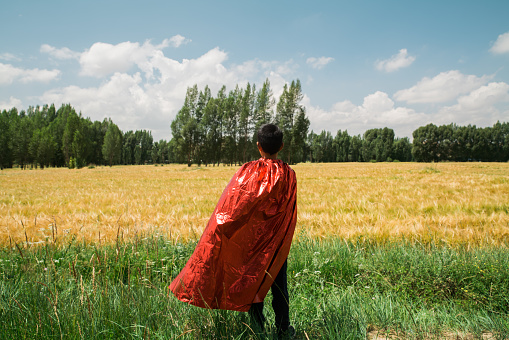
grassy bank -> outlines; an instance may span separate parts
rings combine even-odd
[[[289,280],[292,322],[300,339],[312,338],[364,339],[369,335],[390,335],[396,338],[453,338],[457,336],[490,337],[494,339],[509,338],[509,253],[504,245],[477,248],[459,246],[451,248],[446,245],[398,242],[384,244],[334,239],[320,242],[303,236],[292,247],[289,260]],[[186,305],[168,294],[167,286],[183,266],[194,248],[194,243],[183,244],[161,237],[150,237],[117,244],[94,245],[71,241],[57,246],[49,242],[35,247],[26,248],[13,244],[0,249],[0,339],[136,339],[259,339],[272,338],[272,333],[256,334],[251,330],[249,319],[245,313],[206,310]],[[273,319],[269,302],[266,308],[268,320]]]

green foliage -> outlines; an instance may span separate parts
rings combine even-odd
[[[480,128],[470,125],[462,127],[454,124],[438,126],[431,124],[419,128],[413,132],[413,142],[412,153],[416,161],[428,162],[435,161],[487,161],[504,162],[509,160],[509,123],[502,123],[498,122],[492,127],[484,128]]]
[[[11,133],[11,146],[14,156],[14,160],[21,168],[25,168],[31,161],[29,149],[33,131],[33,122],[26,115],[24,111],[21,111],[19,116],[13,117]]]
[[[362,156],[365,161],[370,161],[374,160],[378,162],[383,162],[387,160],[393,152],[394,132],[392,129],[386,128],[381,129],[372,129],[368,130],[364,133],[364,137],[362,149]]]
[[[412,160],[412,145],[407,137],[403,137],[405,138],[397,138],[394,140],[391,157],[394,161],[400,161],[407,162]]]
[[[351,143],[351,138],[346,130],[342,132],[338,130],[333,142],[333,146],[335,153],[336,157],[335,162],[348,162],[349,158]]]
[[[18,166],[23,168],[31,166],[44,168],[48,166],[78,168],[91,164],[109,164],[112,156],[112,164],[136,164],[144,164],[151,161],[153,140],[150,132],[144,130],[126,133],[126,137],[133,137],[124,139],[123,134],[110,119],[93,122],[77,113],[71,105],[65,103],[57,111],[54,105],[39,107],[29,107],[27,111],[18,112],[15,108],[8,111],[4,110],[0,112],[0,168]],[[111,153],[105,158],[103,152],[107,131],[112,124],[116,128],[106,142],[106,147]],[[158,148],[159,156],[168,161],[170,152],[166,144]],[[136,145],[141,149],[137,152]]]
[[[361,314],[359,314],[359,310],[354,307],[356,302],[358,302],[351,298],[356,295],[345,295],[338,297],[333,295],[328,303],[324,305],[321,311],[323,320],[323,337],[329,339],[366,339],[367,331],[365,317]]]
[[[310,148],[310,160],[313,162],[331,162],[336,161],[337,157],[337,153],[338,143],[334,141],[330,132],[324,130],[318,135],[312,131],[308,137]]]
[[[275,120],[275,124],[284,132],[284,147],[280,154],[280,158],[290,164],[305,161],[306,157],[304,153],[305,147],[305,141],[307,136],[310,123],[305,113],[305,107],[300,104],[303,97],[300,80],[297,79],[291,83],[289,87],[285,84],[282,94],[277,105]]]
[[[142,130],[122,132],[110,119],[93,122],[79,113],[69,104],[64,104],[57,110],[54,105],[35,106],[19,112],[16,108],[0,111],[0,169],[16,166],[23,168],[46,167],[50,166],[80,168],[89,164],[151,164],[155,163],[236,164],[258,158],[256,143],[256,131],[263,123],[272,122],[278,124],[284,132],[284,147],[279,157],[289,163],[308,162],[361,162],[397,160],[403,162],[478,161],[501,162],[509,161],[509,123],[498,122],[491,127],[459,126],[453,124],[438,126],[430,124],[414,130],[412,143],[408,138],[395,138],[393,130],[387,127],[367,130],[363,135],[349,136],[347,131],[338,130],[335,135],[328,131],[308,133],[310,122],[300,102],[303,96],[299,79],[286,85],[276,105],[267,79],[260,90],[248,83],[244,89],[238,87],[227,93],[224,85],[214,99],[207,85],[203,91],[199,91],[196,85],[188,89],[184,104],[171,124],[172,140],[154,142],[150,131]],[[105,141],[108,130],[113,124],[116,128]]]
[[[270,88],[270,83],[268,79],[266,79],[260,91],[258,91],[255,103],[254,112],[254,117],[255,125],[254,132],[258,131],[259,127],[264,124],[269,123],[273,121],[273,109],[275,102],[272,92]],[[256,141],[256,139],[253,140]]]
[[[307,142],[309,146],[309,160],[313,162],[376,162],[391,161],[394,159],[407,162],[412,160],[411,149],[411,145],[408,138],[394,139],[394,133],[392,129],[386,128],[381,129],[372,129],[365,132],[364,137],[358,136],[349,136],[347,131],[338,130],[334,139],[329,131],[323,131],[318,135],[312,131],[307,138]]]
[[[68,168],[71,169],[79,168],[77,166],[77,162],[75,158],[74,157],[70,157],[68,164]]]
[[[509,254],[505,248],[449,248],[445,245],[428,244],[390,243],[382,245],[363,240],[348,242],[338,239],[320,240],[302,239],[294,243],[288,261],[291,319],[299,338],[366,339],[367,333],[390,334],[405,338],[442,338],[445,332],[469,334],[478,337],[488,331],[496,340],[509,337],[508,309],[509,279]],[[267,333],[256,334],[246,313],[200,309],[180,302],[168,293],[168,285],[186,263],[197,243],[180,244],[155,236],[137,237],[133,241],[102,245],[85,245],[68,238],[58,245],[48,241],[38,245],[14,245],[0,249],[0,326],[3,338],[158,338],[211,339],[224,338],[247,339],[271,339],[276,337],[269,323]],[[272,308],[266,307],[267,320],[274,320]],[[270,292],[266,299],[270,307]]]
[[[11,126],[14,117],[17,117],[17,111],[14,107],[13,109],[9,111],[3,110],[0,114],[0,169],[12,167],[13,161],[13,157],[12,136],[13,130]]]
[[[120,164],[122,152],[122,133],[118,127],[114,123],[110,121],[107,131],[104,138],[104,142],[102,148],[103,157],[107,162],[110,167],[115,164]]]
[[[394,160],[405,162],[414,160],[419,162],[462,161],[479,161],[504,162],[509,160],[509,123],[502,123],[498,122],[492,127],[479,129],[474,126],[459,127],[453,124],[441,126],[430,124],[419,128],[413,132],[413,143],[407,138],[395,138],[393,130],[388,128],[367,130],[363,136],[349,136],[347,132],[338,130],[334,139],[329,131],[323,131],[318,135],[312,131],[307,137],[307,160],[314,162],[373,162],[380,162]]]
[[[199,122],[198,121],[201,115],[196,111],[198,96],[198,89],[196,85],[187,89],[186,97],[184,102],[184,106],[179,111],[171,124],[172,135],[180,154],[184,156],[187,163],[190,167],[196,152],[196,143],[199,139],[197,127]]]
[[[0,113],[0,129],[5,129],[8,125],[8,130],[2,132],[0,139],[0,160],[5,167],[11,167],[16,164],[22,168],[28,165],[44,167],[51,166],[69,166],[70,157],[75,159],[73,166],[81,167],[89,163],[102,164],[102,155],[97,159],[97,149],[101,149],[104,133],[102,123],[90,121],[77,114],[73,108],[67,104],[56,110],[54,105],[39,107],[29,107],[27,111],[18,113],[16,109]]]
[[[273,112],[274,101],[268,80],[266,80],[260,90],[256,92],[256,87],[248,83],[245,89],[237,87],[227,94],[224,85],[219,91],[216,98],[212,97],[208,86],[202,92],[195,86],[188,88],[184,104],[171,124],[173,139],[169,142],[171,151],[170,159],[175,162],[191,164],[218,164],[222,162],[228,164],[239,164],[259,157],[256,145],[256,131],[262,124],[274,121]],[[305,140],[309,123],[303,107],[299,103],[302,98],[299,81],[293,83],[280,99],[280,106],[286,111],[276,114],[276,120],[280,118],[285,138],[285,147],[281,157],[291,163],[305,159]]]

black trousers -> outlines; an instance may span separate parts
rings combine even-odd
[[[290,325],[289,316],[289,299],[287,283],[287,261],[285,261],[276,278],[271,287],[271,291],[273,296],[272,305],[275,315],[275,325],[278,331],[286,331]],[[264,303],[260,302],[258,303],[253,303],[249,311],[250,315],[258,325],[262,328],[265,321],[265,318],[263,314],[263,309]]]

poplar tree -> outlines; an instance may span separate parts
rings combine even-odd
[[[183,107],[179,111],[171,124],[171,128],[173,139],[175,140],[176,152],[184,156],[189,167],[192,164],[196,146],[198,123],[196,117],[196,108],[198,93],[197,85],[194,86],[187,89],[186,96]]]
[[[297,79],[291,83],[289,88],[285,83],[282,94],[277,105],[277,110],[275,122],[284,133],[284,147],[281,153],[281,158],[287,161],[287,163],[292,164],[303,159],[303,149],[310,123],[305,113],[305,109],[300,103],[303,97],[300,80]]]
[[[238,163],[238,122],[240,109],[241,91],[237,85],[235,90],[230,91],[228,96],[225,100],[224,113],[222,117],[223,119],[224,153],[224,159],[229,165]]]
[[[338,130],[334,139],[333,144],[335,156],[335,162],[348,162],[349,160],[350,146],[351,138],[346,130],[344,131]]]
[[[24,169],[29,163],[30,159],[30,144],[32,137],[33,131],[33,127],[29,118],[26,116],[25,111],[21,111],[19,115],[15,117],[12,123],[11,144],[14,156],[15,161],[20,167]]]
[[[206,135],[208,128],[208,123],[204,121],[204,117],[206,108],[212,98],[210,89],[207,84],[204,89],[205,90],[199,92],[195,113],[196,127],[196,131],[194,135],[194,140],[195,150],[193,158],[199,166],[203,162],[208,164],[209,152],[208,144],[206,146]]]
[[[120,164],[121,160],[122,150],[122,133],[116,124],[110,121],[109,125],[104,138],[104,143],[102,149],[103,157],[110,167],[115,164]]]
[[[239,150],[242,156],[242,162],[244,163],[250,158],[254,151],[251,144],[251,137],[253,133],[254,129],[254,114],[253,114],[255,98],[255,87],[254,85],[251,87],[250,83],[248,83],[244,92],[240,100],[239,132]]]
[[[2,110],[0,113],[0,167],[3,171],[4,168],[12,167],[12,152],[11,139],[12,141],[11,132],[11,118],[14,114],[10,112],[16,109],[9,110],[11,111]],[[15,114],[17,116],[17,110]]]
[[[273,120],[273,109],[275,102],[272,91],[270,87],[270,83],[268,79],[266,79],[261,89],[257,92],[256,101],[254,112],[255,126],[255,133],[260,126],[267,123],[271,123]]]
[[[396,160],[404,162],[408,162],[412,160],[412,156],[411,152],[412,146],[407,136],[403,138],[396,138],[393,145],[393,151],[392,156],[391,156],[394,161]]]
[[[429,124],[419,128],[413,132],[413,142],[412,153],[414,158],[418,161],[430,162],[433,161],[438,161],[438,143],[439,145],[438,127],[433,124]]]

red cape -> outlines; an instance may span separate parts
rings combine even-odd
[[[248,311],[252,303],[263,301],[274,280],[288,255],[296,223],[297,213],[296,194],[297,186],[295,173],[287,164],[280,160],[261,159],[243,165],[235,174],[225,189],[191,257],[183,269],[169,287],[176,297],[182,301],[204,308]]]

